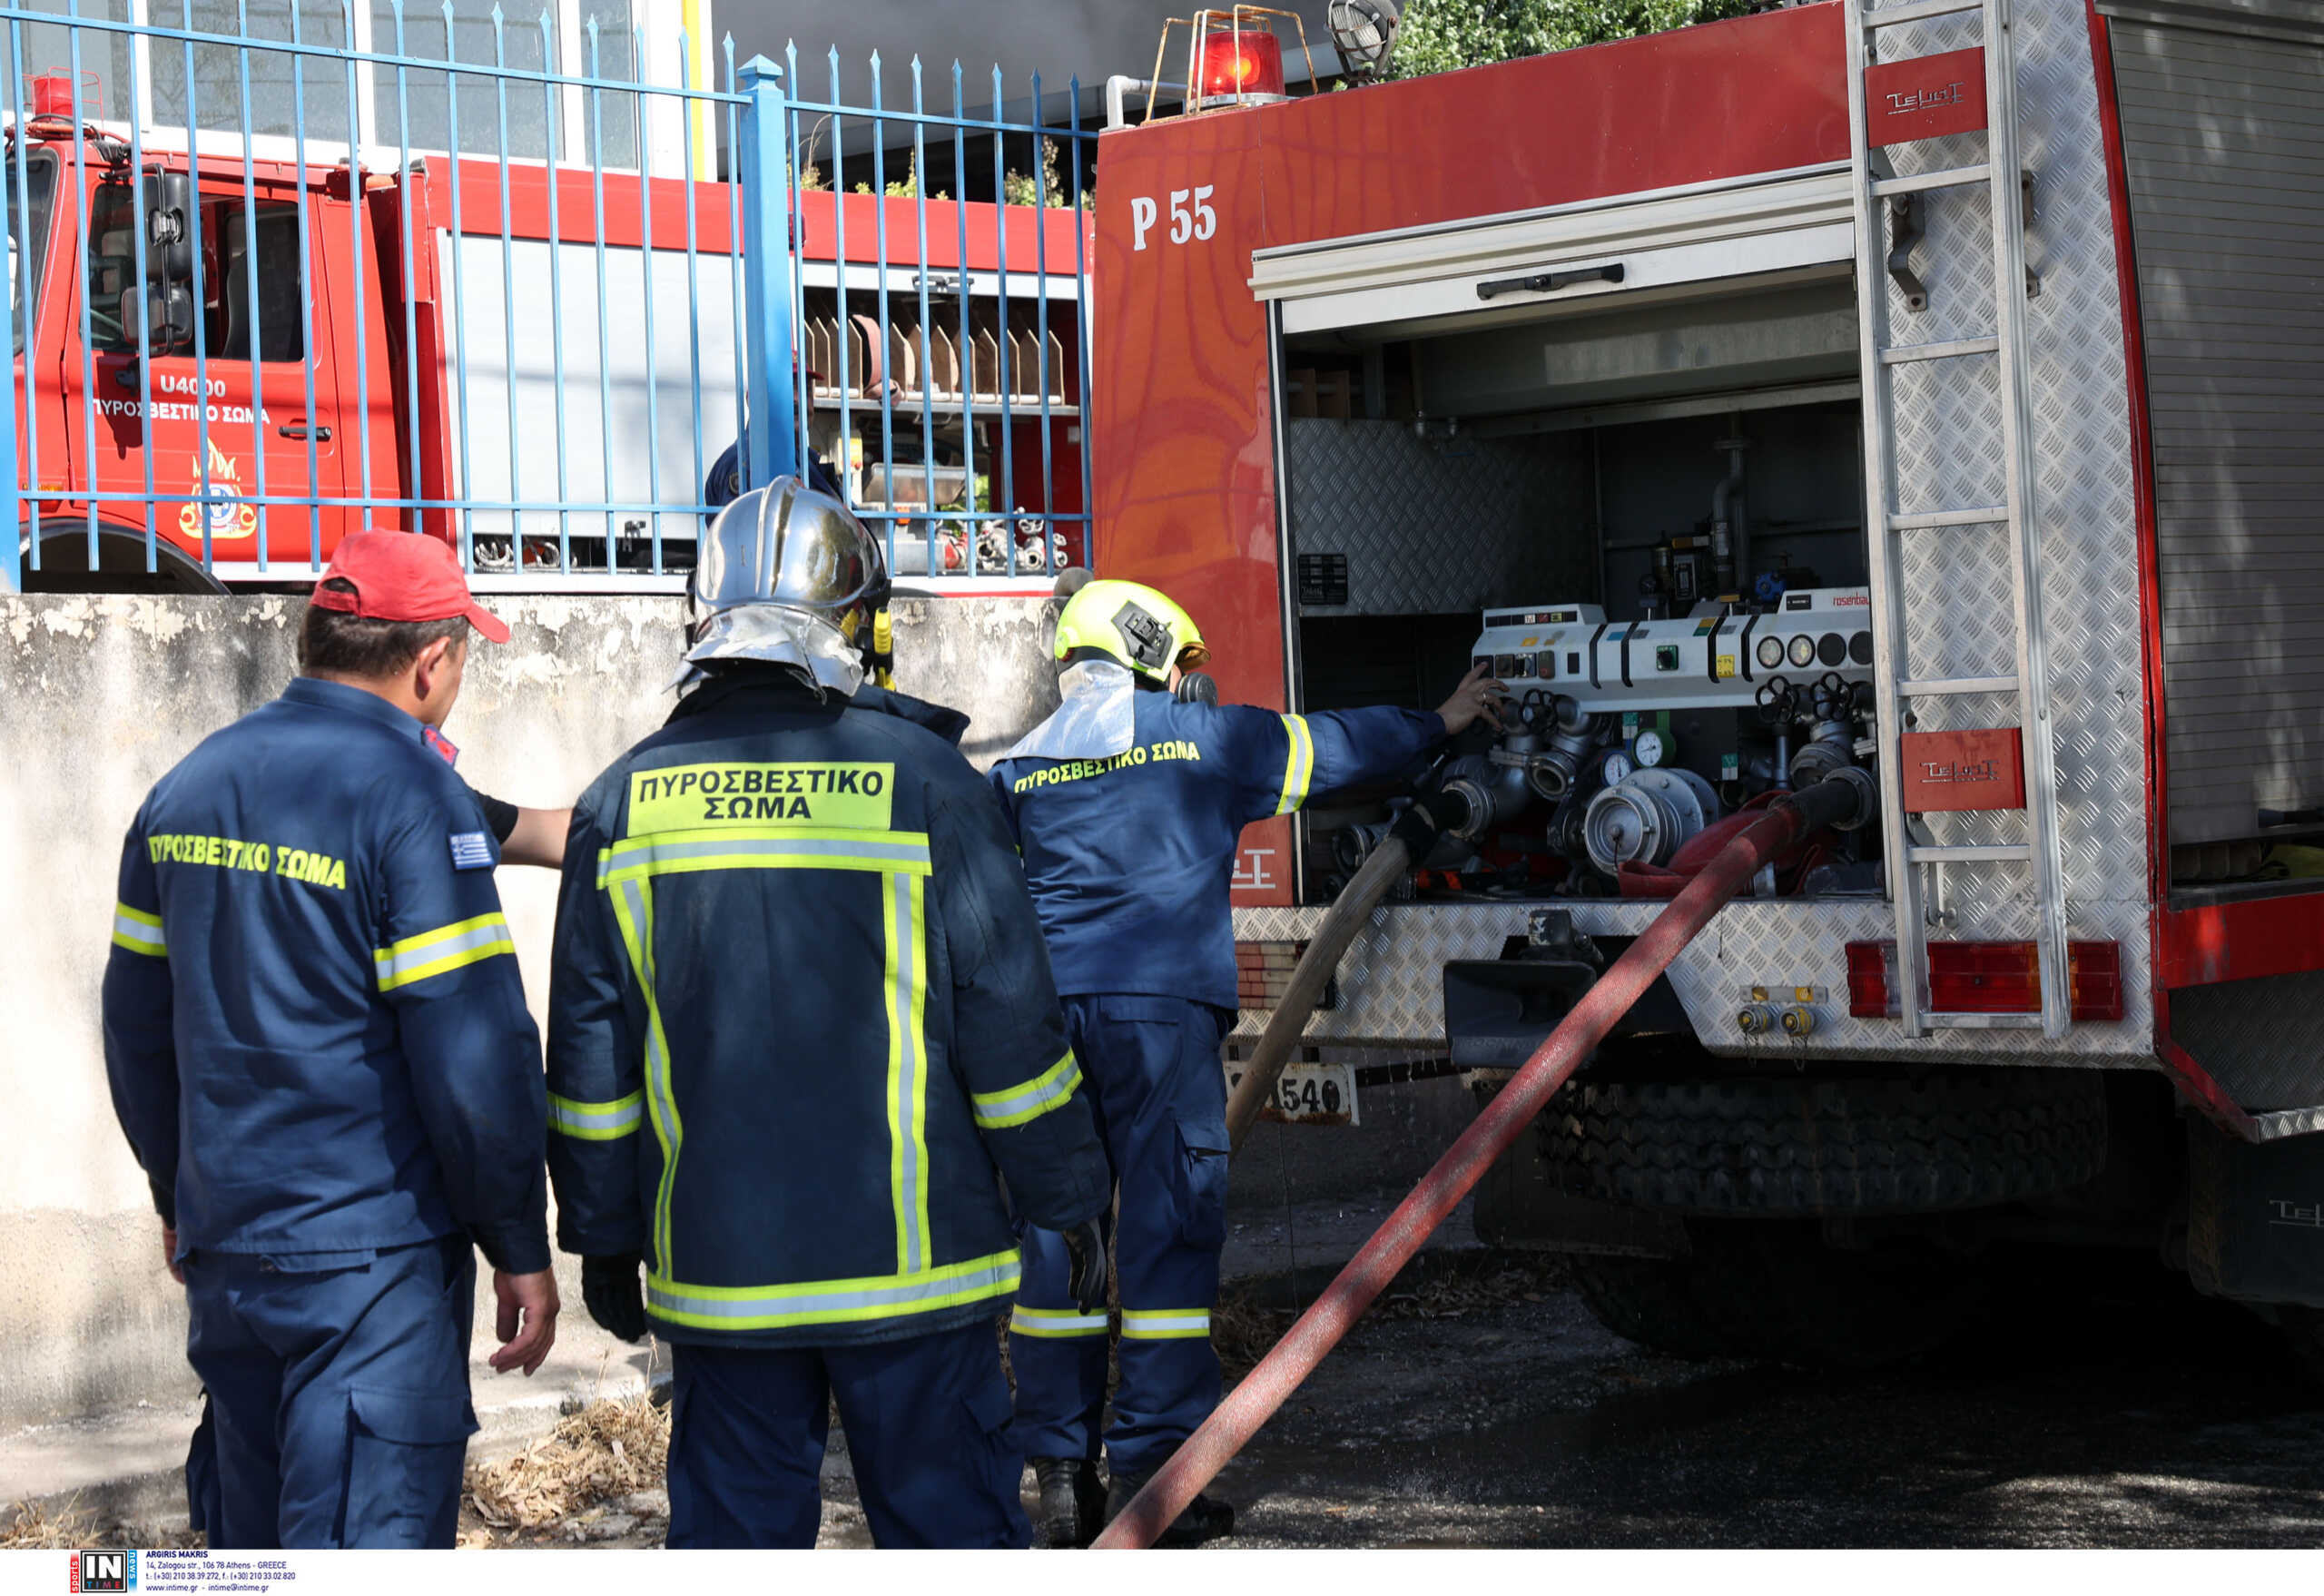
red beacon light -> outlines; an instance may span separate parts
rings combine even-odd
[[[1198,42],[1195,79],[1198,106],[1275,103],[1287,98],[1280,42],[1272,33],[1246,29],[1237,32],[1222,29],[1204,34]]]
[[[1188,29],[1186,112],[1192,113],[1233,107],[1278,103],[1288,98],[1282,38],[1271,18],[1287,18],[1295,28],[1311,84],[1315,73],[1305,37],[1304,22],[1295,13],[1257,5],[1237,5],[1229,9],[1198,9],[1190,19],[1170,18],[1165,24],[1153,70],[1158,83],[1172,27]]]
[[[75,108],[74,78],[63,74],[27,74],[25,83],[24,108],[26,121],[35,133],[46,135],[71,132]],[[102,80],[97,73],[91,71],[81,74],[78,111],[84,123],[103,121]]]

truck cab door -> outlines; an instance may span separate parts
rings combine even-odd
[[[199,279],[183,281],[200,336],[173,346],[159,334],[140,374],[134,227],[130,183],[118,180],[93,185],[86,348],[81,347],[82,318],[72,318],[64,374],[70,414],[82,414],[69,390],[92,380],[98,446],[86,473],[96,489],[144,494],[150,460],[155,531],[199,560],[205,551],[222,576],[255,576],[262,537],[267,565],[298,567],[333,544],[348,512],[295,501],[340,496],[342,478],[320,247],[300,248],[299,192],[282,177],[255,182],[247,201],[239,172],[199,187],[187,227],[199,252]],[[112,501],[101,516],[142,533],[146,511],[135,502]],[[321,210],[310,197],[305,212],[310,232]],[[85,448],[85,435],[75,427],[69,446]],[[311,367],[315,408],[307,404]]]

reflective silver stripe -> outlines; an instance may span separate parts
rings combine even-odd
[[[898,1148],[898,1187],[893,1195],[904,1243],[900,1272],[910,1275],[922,1270],[927,1261],[926,1239],[921,1227],[925,1148],[918,1122],[921,1084],[921,1044],[915,991],[920,930],[913,914],[915,883],[893,879],[891,883],[894,910],[890,933],[894,950],[895,989],[893,998],[898,1031],[894,1113]]]
[[[157,918],[138,916],[124,907],[117,907],[113,935],[113,941],[134,951],[166,956],[165,936]]]
[[[1018,1255],[1012,1251],[961,1266],[951,1266],[894,1278],[814,1283],[717,1292],[650,1276],[647,1290],[648,1305],[665,1316],[715,1323],[743,1321],[813,1323],[935,1309],[980,1300],[1015,1287],[1020,1272]]]
[[[645,1047],[645,1089],[654,1104],[655,1125],[665,1158],[655,1199],[655,1233],[658,1239],[657,1256],[665,1268],[670,1266],[672,1241],[670,1196],[683,1136],[682,1124],[677,1116],[655,990],[651,921],[645,883],[632,879],[618,885],[635,949],[636,973],[648,1005]]]
[[[1019,1303],[1012,1308],[1011,1331],[1039,1338],[1072,1338],[1105,1335],[1110,1326],[1105,1314],[1083,1315],[1072,1310],[1049,1310],[1031,1308]]]
[[[421,973],[444,973],[497,952],[515,953],[512,937],[502,915],[486,915],[458,935],[433,940],[414,938],[374,952],[378,981],[383,990],[425,977]]]
[[[1125,1310],[1123,1315],[1123,1335],[1129,1338],[1191,1338],[1208,1335],[1211,1325],[1211,1315],[1208,1310]]]
[[[931,865],[930,847],[926,842],[805,838],[779,840],[706,837],[675,842],[651,838],[619,842],[602,854],[598,878],[600,886],[617,872],[643,869],[650,872],[661,867],[699,860],[732,859],[742,868],[750,861],[809,864],[818,862],[855,860],[887,868]]]
[[[972,1113],[975,1123],[982,1128],[1004,1128],[1024,1124],[1067,1100],[1082,1079],[1076,1060],[1069,1052],[1059,1063],[1031,1082],[1007,1093],[972,1094]]]
[[[549,1094],[548,1115],[550,1128],[571,1135],[607,1139],[635,1131],[643,1120],[644,1109],[642,1095],[635,1094],[612,1104],[586,1104]]]

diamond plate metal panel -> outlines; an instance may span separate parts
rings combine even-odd
[[[2079,1025],[2057,1044],[2045,1044],[2038,1031],[1941,1031],[1921,1041],[1906,1041],[1894,1020],[1855,1020],[1846,1015],[1846,942],[1888,937],[1893,921],[1887,904],[1868,899],[1815,902],[1738,901],[1726,908],[1669,968],[1672,987],[1706,1044],[1719,1054],[1740,1058],[1817,1058],[2153,1066],[2150,1010],[2130,1003],[2122,1023]],[[1443,966],[1450,961],[1498,959],[1508,938],[1525,935],[1531,912],[1546,905],[1570,911],[1576,929],[1590,935],[1636,936],[1664,906],[1659,902],[1558,900],[1553,906],[1539,902],[1383,905],[1354,941],[1338,970],[1339,1006],[1314,1016],[1305,1033],[1310,1041],[1432,1053],[1443,1047]],[[1805,1040],[1743,1036],[1733,1017],[1753,986],[1822,988],[1815,1032]],[[2124,988],[2146,984],[2142,905],[2093,918],[2077,908],[2073,935],[2122,942]],[[1237,910],[1235,934],[1241,940],[1312,939],[1325,911],[1317,909]],[[1236,1034],[1255,1036],[1265,1026],[1266,1011],[1245,1010]]]
[[[1588,436],[1578,432],[1521,439],[1467,438],[1421,439],[1403,423],[1300,419],[1286,422],[1285,436],[1295,554],[1345,554],[1349,569],[1349,603],[1344,606],[1303,606],[1305,614],[1421,614],[1481,610],[1490,605],[1582,598],[1597,589],[1594,478]]]
[[[2175,990],[2170,999],[2172,1038],[2243,1107],[2258,1110],[2309,1108],[2324,1103],[2324,971],[2300,973]]]

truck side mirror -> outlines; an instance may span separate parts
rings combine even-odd
[[[192,277],[192,261],[194,209],[190,174],[180,172],[146,172],[142,180],[142,197],[147,228],[146,276],[156,283],[187,281]]]
[[[182,284],[155,282],[124,291],[119,302],[120,321],[126,333],[133,337],[138,325],[139,296],[143,293],[149,340],[147,355],[160,356],[190,349],[194,345],[194,310],[191,292]]]

